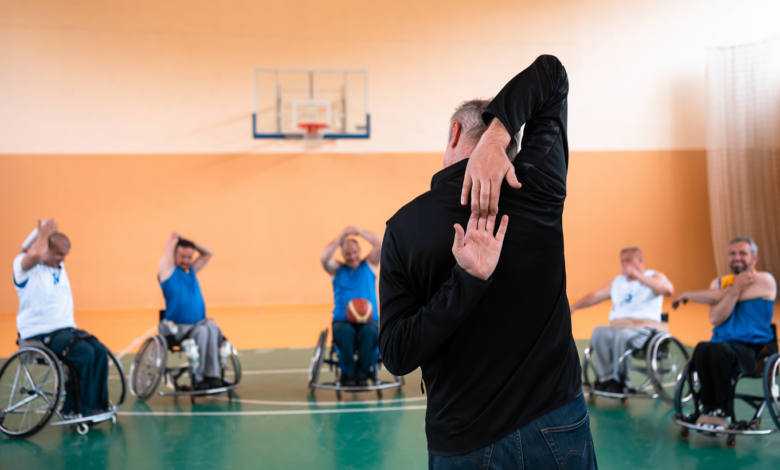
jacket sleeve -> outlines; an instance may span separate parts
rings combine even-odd
[[[483,121],[489,125],[493,118],[498,118],[513,137],[518,133],[523,124],[537,116],[547,115],[559,119],[565,127],[566,123],[566,108],[565,103],[568,93],[568,78],[564,67],[556,57],[549,55],[541,55],[532,64],[509,81],[488,106],[483,113]]]
[[[420,367],[426,360],[462,323],[473,310],[490,284],[490,279],[482,280],[466,273],[456,263],[449,278],[427,303],[421,300],[408,274],[407,266],[399,255],[396,241],[391,230],[387,227],[383,242],[379,288],[381,307],[379,344],[383,362],[388,370],[395,375],[405,375]]]

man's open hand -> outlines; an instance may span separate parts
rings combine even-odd
[[[488,279],[494,271],[499,259],[508,223],[508,215],[503,216],[497,233],[493,237],[496,215],[480,217],[472,213],[468,222],[465,234],[460,224],[455,224],[455,236],[452,251],[459,266],[468,273],[483,280]]]
[[[501,186],[504,178],[512,188],[520,188],[521,185],[517,179],[514,167],[506,154],[506,149],[512,137],[498,119],[493,119],[490,127],[486,130],[470,157],[467,165],[461,197],[461,204],[466,206],[470,192],[472,213],[483,216],[498,214],[498,202]]]

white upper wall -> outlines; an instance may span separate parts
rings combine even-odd
[[[449,115],[460,100],[490,96],[541,53],[558,55],[570,75],[569,137],[572,150],[700,149],[705,147],[705,109],[706,47],[752,42],[776,35],[773,24],[780,15],[780,1],[682,0],[562,0],[542,2],[525,0],[447,1],[398,0],[379,4],[357,0],[317,1],[176,0],[163,2],[152,0],[0,0],[0,153],[102,153],[115,154],[164,153],[300,152],[301,144],[260,141],[251,139],[252,69],[258,67],[366,68],[371,74],[372,139],[323,146],[322,152],[443,152]]]

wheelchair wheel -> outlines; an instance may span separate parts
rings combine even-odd
[[[34,347],[23,347],[14,353],[5,363],[0,370],[0,407],[0,431],[11,437],[25,437],[33,435],[47,424],[56,410],[62,395],[64,373],[61,365],[52,352],[44,348]]]
[[[696,402],[693,398],[693,390],[695,390],[697,377],[695,373],[691,371],[691,363],[689,362],[683,369],[680,380],[677,384],[675,391],[673,404],[678,417],[683,418],[697,415]]]
[[[108,353],[109,361],[108,386],[108,394],[109,406],[112,406],[119,410],[124,403],[126,396],[127,384],[127,380],[121,363],[109,349]]]
[[[317,384],[319,380],[319,376],[324,362],[327,337],[328,329],[326,329],[321,332],[316,345],[313,357],[312,357],[308,373],[308,387],[311,388],[313,384]]]
[[[684,368],[689,359],[689,353],[681,343],[671,335],[667,333],[660,335],[651,342],[647,355],[647,369],[649,377],[655,390],[663,400],[670,404],[674,404],[674,395],[677,385],[682,377]]]
[[[780,355],[774,353],[766,362],[763,378],[764,391],[769,413],[774,423],[780,432]]]
[[[223,372],[223,379],[233,385],[239,384],[241,380],[241,366],[238,358],[237,351],[234,350],[229,359]]]
[[[598,376],[595,367],[592,363],[590,359],[590,355],[591,349],[587,347],[585,350],[582,364],[583,384],[592,390],[594,385],[598,380]]]
[[[141,401],[145,401],[151,397],[155,392],[165,372],[167,361],[167,344],[164,338],[160,334],[146,340],[137,354],[131,367],[130,378],[130,390],[132,394]]]

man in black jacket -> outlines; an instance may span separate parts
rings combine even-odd
[[[567,112],[568,79],[564,68],[555,56],[541,56],[528,68],[512,79],[490,103],[466,102],[453,116],[444,169],[433,176],[430,190],[399,210],[387,223],[382,252],[380,280],[381,317],[380,348],[387,370],[399,376],[421,367],[429,397],[426,418],[430,468],[461,468],[470,462],[477,468],[568,468],[597,468],[588,416],[582,393],[578,355],[572,335],[565,273],[562,219],[568,161]],[[502,253],[491,276],[469,271],[449,249],[453,225],[466,222],[470,215],[461,194],[468,195],[471,188],[473,217],[510,216]],[[521,152],[511,162],[504,151],[525,123]],[[494,176],[506,174],[507,184],[498,185]],[[500,187],[501,205],[496,204]],[[492,182],[481,175],[492,175]]]

